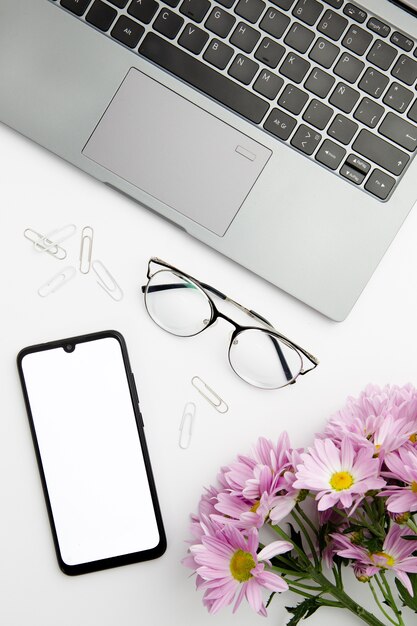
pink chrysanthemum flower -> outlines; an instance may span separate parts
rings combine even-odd
[[[299,489],[294,488],[294,484],[296,480],[296,467],[302,462],[300,450],[291,450],[289,455],[290,463],[290,469],[284,473],[280,492],[274,500],[274,505],[270,512],[270,518],[273,523],[277,524],[285,518],[292,510],[301,498]]]
[[[385,485],[385,481],[378,476],[380,462],[377,458],[373,458],[372,451],[366,448],[355,450],[353,443],[346,437],[341,443],[340,449],[329,439],[315,439],[314,448],[309,448],[309,452],[301,455],[303,463],[297,466],[296,480],[293,485],[296,489],[306,489],[317,492],[318,510],[323,511],[341,503],[342,507],[348,508],[359,503],[368,490],[379,489]]]
[[[288,585],[281,577],[265,568],[265,564],[269,565],[269,559],[292,549],[292,543],[281,541],[276,541],[265,547],[257,554],[259,543],[258,533],[256,529],[250,530],[246,538],[233,526],[226,526],[222,531],[213,536],[202,537],[201,543],[191,546],[190,550],[194,558],[197,575],[197,588],[204,590],[204,597],[203,601],[210,613],[215,613],[235,601],[233,612],[237,610],[244,597],[255,611],[261,615],[266,616],[266,611],[262,596],[262,587],[278,593],[288,590]]]
[[[280,436],[276,445],[261,436],[256,444],[253,453],[253,457],[245,456],[239,456],[236,462],[232,463],[229,468],[224,468],[222,476],[224,481],[232,495],[243,497],[247,500],[253,502],[258,501],[265,492],[272,496],[280,487],[280,481],[283,473],[289,466],[288,454],[290,450],[290,444],[288,436],[284,431]]]
[[[409,448],[402,448],[386,457],[385,463],[389,471],[383,474],[388,478],[398,480],[403,482],[405,486],[395,485],[389,485],[381,492],[380,496],[389,496],[387,502],[387,510],[393,513],[404,513],[417,511],[417,449],[411,447]]]
[[[413,595],[413,590],[411,582],[407,574],[410,573],[417,573],[417,557],[411,556],[417,547],[417,541],[407,540],[402,537],[415,534],[408,528],[404,528],[394,524],[390,529],[386,537],[381,551],[377,552],[368,552],[365,547],[352,544],[348,537],[338,534],[332,536],[334,540],[337,554],[342,557],[355,560],[355,566],[364,578],[373,576],[382,570],[390,570],[403,584],[411,595]]]
[[[383,389],[369,384],[357,399],[350,397],[345,407],[330,418],[322,437],[329,437],[335,441],[340,441],[348,435],[357,446],[374,446],[374,451],[382,456],[401,447],[407,440],[414,441],[417,437],[417,390],[410,384],[401,388],[396,386],[387,385]]]
[[[212,519],[221,524],[230,524],[241,530],[248,530],[251,528],[261,528],[264,524],[275,501],[274,497],[265,492],[259,500],[249,501],[241,497],[232,495],[229,493],[219,493],[215,506],[216,512],[211,515]]]

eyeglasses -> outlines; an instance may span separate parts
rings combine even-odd
[[[307,373],[315,368],[319,362],[314,356],[281,334],[264,318],[252,310],[248,309],[208,284],[201,282],[171,265],[155,257],[150,259],[147,272],[148,282],[142,289],[148,314],[156,324],[166,331],[176,336],[189,337],[197,335],[210,327],[220,318],[230,323],[234,328],[230,340],[228,351],[228,360],[235,373],[246,382],[256,387],[264,389],[278,389],[294,383],[299,376]],[[264,327],[242,326],[218,309],[209,293],[237,307]]]

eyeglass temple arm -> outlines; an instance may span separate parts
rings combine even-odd
[[[238,303],[207,283],[200,282],[199,284],[206,290],[210,291],[223,300],[233,304],[246,313],[262,322],[266,326],[273,328],[271,324],[264,318],[255,312],[246,308]],[[282,367],[286,378],[289,382],[293,377],[293,376],[285,357],[277,341],[272,336],[271,339],[277,352]],[[184,283],[180,283],[167,284],[152,285],[147,288],[151,292],[155,292],[170,289],[184,288],[188,286]],[[145,292],[147,286],[141,286],[142,292]]]

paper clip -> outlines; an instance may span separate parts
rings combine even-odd
[[[98,277],[99,280],[97,282],[102,289],[115,301],[121,301],[123,297],[123,292],[119,285],[102,262],[98,260],[94,260],[92,263],[92,268]]]
[[[192,384],[197,390],[216,410],[221,413],[226,413],[229,407],[220,396],[199,377],[195,375],[191,380]]]
[[[195,418],[196,408],[195,404],[193,402],[189,402],[185,405],[180,426],[179,445],[180,449],[187,449],[190,444],[192,435],[194,418]]]
[[[91,261],[93,246],[93,241],[94,233],[93,228],[87,226],[82,229],[80,252],[79,261],[79,271],[83,274],[88,274],[91,268]]]
[[[45,297],[53,293],[70,280],[75,276],[76,272],[75,268],[71,266],[68,266],[61,271],[50,279],[43,285],[38,289],[38,295],[41,297]]]
[[[76,226],[73,224],[69,224],[54,230],[50,232],[41,239],[41,241],[35,242],[34,245],[35,249],[39,252],[45,252],[69,238],[76,232]]]
[[[30,241],[37,247],[36,250],[40,246],[46,252],[54,257],[59,260],[63,260],[66,258],[67,254],[66,250],[60,246],[55,242],[47,241],[45,236],[30,228],[26,228],[24,232],[24,237]],[[41,244],[46,239],[46,245]]]

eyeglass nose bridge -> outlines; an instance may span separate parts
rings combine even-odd
[[[218,308],[214,306],[214,314],[212,323],[213,323],[219,318],[223,319],[233,326],[234,330],[232,334],[232,342],[235,337],[243,328],[243,327],[238,324],[238,323],[228,316],[222,312],[217,309]]]

